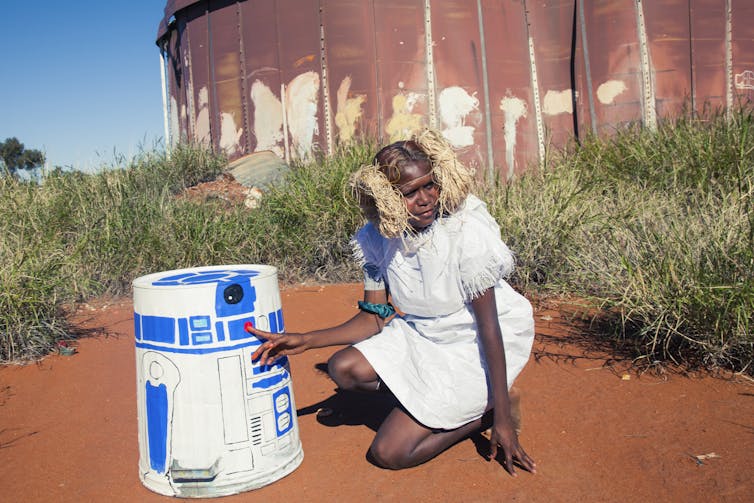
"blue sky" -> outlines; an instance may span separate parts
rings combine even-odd
[[[46,153],[48,166],[61,166],[90,171],[113,161],[115,154],[129,158],[143,150],[162,149],[164,134],[159,51],[154,42],[166,0],[130,0],[126,2],[79,0],[73,2],[45,0],[16,1],[3,2],[0,21],[0,142],[15,135],[28,148],[36,148]]]

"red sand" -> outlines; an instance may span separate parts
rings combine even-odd
[[[638,375],[605,365],[605,356],[580,350],[567,335],[568,328],[555,311],[537,311],[537,339],[534,356],[516,384],[523,392],[523,446],[539,465],[537,476],[520,471],[517,479],[507,475],[499,463],[485,461],[486,442],[479,437],[461,442],[432,461],[412,469],[396,472],[376,468],[364,456],[383,411],[367,399],[348,405],[334,397],[334,384],[314,366],[325,362],[336,348],[309,351],[290,359],[305,461],[290,475],[264,488],[221,499],[225,501],[247,501],[252,498],[269,501],[561,501],[752,501],[754,489],[750,456],[754,453],[754,387],[748,380],[699,377]],[[78,316],[82,326],[104,328],[106,335],[80,340],[75,356],[50,356],[36,365],[0,367],[0,499],[4,501],[66,501],[146,502],[167,500],[145,488],[139,481],[132,306],[127,298],[84,311]],[[351,316],[361,292],[359,285],[309,286],[281,291],[287,328],[293,332],[323,327]],[[333,407],[336,412],[328,425],[318,422],[314,411],[323,406]]]

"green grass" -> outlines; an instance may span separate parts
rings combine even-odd
[[[512,281],[527,293],[576,295],[597,308],[595,336],[629,350],[640,364],[675,362],[687,367],[723,368],[753,373],[754,253],[754,121],[751,108],[740,107],[730,121],[721,115],[667,121],[655,132],[629,127],[608,138],[586,138],[580,145],[552,154],[541,169],[533,169],[509,183],[480,187],[480,193],[500,223],[504,239],[517,255],[518,267]],[[277,265],[282,281],[357,281],[360,274],[350,257],[349,238],[362,220],[345,187],[350,172],[371,159],[377,145],[365,142],[293,166],[285,180],[268,190],[255,211],[214,198],[201,203],[176,196],[187,187],[217,177],[226,161],[200,149],[182,146],[169,157],[152,152],[98,174],[54,173],[38,185],[0,177],[0,361],[14,361],[38,357],[54,349],[56,341],[70,336],[63,306],[103,294],[128,295],[133,278],[154,271],[222,263],[263,263]]]

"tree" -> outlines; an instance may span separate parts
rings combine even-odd
[[[11,137],[0,143],[0,158],[4,163],[7,170],[10,174],[15,174],[19,169],[31,170],[43,165],[45,161],[45,156],[41,151],[34,149],[26,149],[24,145],[15,137]]]

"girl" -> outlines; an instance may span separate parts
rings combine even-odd
[[[513,269],[513,256],[501,239],[499,228],[481,200],[468,193],[474,177],[458,162],[451,148],[437,132],[427,130],[410,140],[394,143],[377,152],[373,165],[363,167],[353,175],[350,183],[368,221],[352,239],[355,257],[363,265],[365,290],[357,315],[339,326],[302,334],[284,333],[274,334],[251,329],[254,334],[265,340],[252,357],[267,365],[279,356],[296,354],[312,348],[349,344],[330,358],[327,372],[341,389],[375,392],[386,386],[399,402],[380,427],[369,449],[373,461],[384,468],[399,469],[421,464],[473,433],[490,426],[491,459],[495,459],[499,445],[504,450],[504,468],[515,477],[514,461],[532,473],[536,466],[518,442],[508,389],[529,358],[534,332],[531,304],[504,281]],[[402,314],[395,316],[389,297]]]

